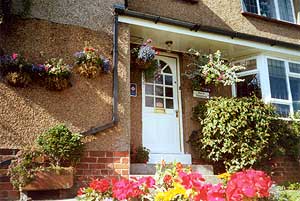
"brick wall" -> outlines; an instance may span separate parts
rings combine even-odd
[[[101,178],[105,177],[118,179],[122,177],[128,178],[129,172],[129,152],[95,151],[85,151],[79,162],[76,166],[75,177],[75,183],[72,189],[55,191],[31,192],[28,195],[34,199],[43,198],[43,199],[58,198],[71,198],[75,196],[78,189],[81,187],[87,186],[90,181],[95,178]],[[9,177],[7,176],[7,172],[8,166],[0,167],[0,200],[15,200],[19,198],[19,192],[13,189],[13,188],[9,181]],[[0,149],[0,162],[13,158],[18,150],[12,149]]]
[[[280,184],[287,181],[294,182],[299,182],[300,180],[300,161],[296,161],[295,159],[287,157],[277,157],[266,163],[265,165],[265,167],[266,165],[268,170],[269,168],[272,179],[277,183]]]
[[[4,165],[6,166],[0,166],[0,200],[15,200],[19,198],[19,192],[13,189],[13,187],[10,183],[9,180],[10,180],[8,176],[7,175],[8,165]],[[2,162],[12,158],[14,158],[14,157],[18,150],[14,149],[0,149],[0,162]]]

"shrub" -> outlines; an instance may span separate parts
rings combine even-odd
[[[46,132],[40,135],[37,140],[38,145],[41,147],[42,152],[46,154],[52,161],[55,165],[59,165],[64,161],[76,162],[80,155],[81,151],[83,147],[83,143],[81,141],[81,135],[77,133],[73,133],[64,125],[57,125]]]
[[[147,163],[149,159],[149,156],[150,150],[145,147],[139,146],[139,147],[135,149],[133,147],[131,155],[131,161],[137,163]]]
[[[249,167],[250,167],[262,158],[266,149],[269,145],[270,141],[278,138],[274,137],[271,137],[270,128],[272,117],[274,114],[274,109],[269,105],[264,104],[262,101],[255,97],[251,97],[249,98],[217,98],[209,100],[205,105],[206,109],[198,109],[199,113],[195,115],[199,121],[201,126],[201,131],[196,134],[192,135],[192,144],[200,154],[200,156],[205,156],[208,160],[216,162],[222,162],[228,171],[234,171]]]

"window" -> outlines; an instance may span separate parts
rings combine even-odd
[[[243,61],[237,62],[234,64],[239,65],[243,65],[247,68],[243,71],[238,73],[238,76],[244,80],[244,82],[237,83],[233,88],[233,95],[239,97],[251,96],[253,94],[261,98],[265,101],[274,105],[278,114],[283,117],[287,117],[291,114],[300,111],[300,63],[285,60],[281,59],[268,57],[261,55],[261,56]]]
[[[237,65],[242,65],[246,67],[246,69],[238,74],[239,76],[239,78],[244,79],[244,82],[240,82],[236,84],[236,88],[235,95],[238,97],[248,97],[254,95],[255,95],[260,98],[262,97],[261,94],[261,89],[260,84],[259,73],[257,69],[257,63],[256,59],[252,59],[244,61],[240,62],[234,64]]]
[[[242,0],[242,3],[243,11],[252,13],[271,18],[285,21],[295,23],[295,16],[294,9],[293,0]]]

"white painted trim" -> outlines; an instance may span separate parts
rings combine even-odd
[[[283,54],[287,54],[295,56],[299,56],[299,51],[294,50],[282,47],[277,47],[265,44],[236,38],[232,38],[228,36],[221,35],[200,31],[196,32],[182,27],[161,23],[156,24],[152,21],[132,17],[128,16],[119,16],[119,20],[120,22],[139,26],[158,30],[164,31],[181,34],[195,37],[202,38],[214,41],[222,42],[232,44],[244,46],[254,48],[265,51],[270,51],[279,53]]]
[[[184,135],[183,131],[182,104],[181,90],[180,87],[181,86],[180,81],[180,63],[179,56],[176,54],[164,52],[160,52],[160,55],[158,56],[164,56],[174,58],[176,61],[176,67],[177,91],[177,100],[179,116],[179,125],[180,149],[180,153],[184,154]],[[141,77],[142,81],[142,123],[143,126],[143,115],[145,111],[145,106],[144,108],[145,102],[145,79],[144,74],[143,72]],[[143,132],[142,135],[142,142],[144,145],[143,140]]]

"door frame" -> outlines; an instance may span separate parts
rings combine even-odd
[[[176,60],[176,70],[177,88],[177,92],[178,112],[179,116],[178,120],[179,126],[179,131],[180,149],[180,153],[184,154],[184,137],[183,128],[182,109],[181,88],[180,71],[180,62],[179,57],[177,54],[165,52],[160,52],[160,54],[159,56],[172,58]],[[142,89],[142,128],[143,128],[143,117],[145,100],[144,82],[144,74],[143,72],[141,77]],[[143,129],[142,130],[142,140],[143,138]]]

